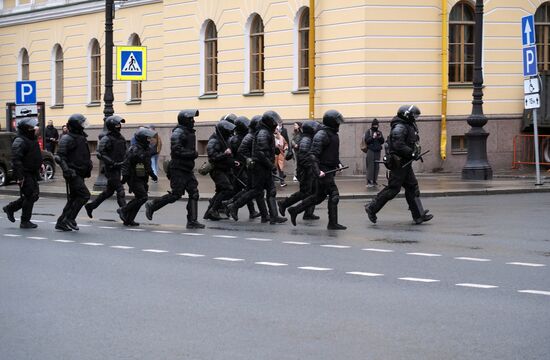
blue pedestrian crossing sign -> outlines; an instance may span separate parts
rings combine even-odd
[[[522,17],[522,42],[523,46],[528,46],[536,44],[535,35],[534,17],[533,15],[529,15],[527,16]]]
[[[146,80],[147,56],[146,47],[136,46],[117,46],[117,65],[116,80]]]

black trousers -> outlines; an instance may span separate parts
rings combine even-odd
[[[377,183],[378,176],[379,172],[380,164],[375,161],[380,161],[381,155],[381,151],[377,151],[367,150],[366,163],[367,183],[373,184]]]
[[[35,176],[31,173],[25,173],[23,183],[20,189],[20,197],[16,200],[8,204],[7,206],[13,213],[21,209],[22,211],[21,222],[26,222],[30,221],[34,204],[39,198],[39,187],[38,182]]]
[[[58,219],[58,223],[68,220],[75,221],[78,214],[84,204],[86,204],[90,198],[90,193],[85,183],[84,178],[78,175],[75,175],[69,179],[65,179],[68,186],[68,192],[67,196],[68,200],[63,210],[61,215]]]
[[[158,199],[152,200],[151,205],[153,212],[165,206],[178,200],[187,192],[190,200],[198,201],[199,198],[198,183],[196,178],[192,172],[186,171],[179,169],[172,168],[170,171],[170,182],[171,190],[165,195]],[[189,211],[189,201],[186,209]]]
[[[134,195],[134,199],[130,200],[127,205],[121,208],[121,210],[125,217],[127,222],[133,222],[141,207],[148,199],[148,178],[134,178],[128,183],[129,189]]]
[[[101,203],[112,196],[116,192],[118,206],[123,208],[126,204],[124,187],[121,182],[121,175],[120,170],[116,170],[106,171],[105,175],[107,179],[107,184],[106,189],[99,194],[96,199],[95,199],[90,203],[93,209],[97,208]]]
[[[300,204],[295,207],[295,208],[299,214],[312,206],[318,205],[324,201],[328,197],[329,206],[329,210],[336,207],[339,202],[339,191],[334,179],[336,174],[332,173],[319,178],[317,182],[317,188],[316,192],[310,195],[303,200]]]
[[[276,194],[276,190],[272,175],[271,170],[261,166],[259,166],[249,173],[250,182],[251,186],[250,190],[245,192],[235,199],[233,203],[236,208],[239,208],[243,206],[253,199],[258,199],[262,197],[265,190],[267,198],[275,198]]]
[[[232,170],[227,170],[213,169],[210,173],[210,175],[215,184],[215,194],[211,201],[209,209],[218,210],[221,206],[222,201],[230,199],[234,194],[234,188],[232,182]]]
[[[282,205],[287,208],[304,199],[316,193],[317,184],[317,180],[310,168],[305,168],[301,166],[298,166],[296,176],[299,182],[299,190],[283,200]],[[307,210],[306,214],[312,214],[314,210],[314,205],[311,208]]]
[[[369,205],[372,211],[376,213],[381,210],[384,205],[398,195],[402,186],[405,190],[405,197],[412,215],[413,219],[421,217],[420,210],[415,200],[420,194],[418,183],[411,165],[409,165],[404,168],[400,168],[390,171],[390,175],[388,181],[388,186],[379,192]]]

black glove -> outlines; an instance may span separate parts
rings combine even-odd
[[[151,179],[155,182],[159,181],[158,180],[158,176],[154,174],[150,175]]]
[[[123,184],[127,183],[129,179],[127,175],[123,175],[121,181],[122,185]]]

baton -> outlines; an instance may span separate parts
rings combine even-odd
[[[237,180],[244,188],[248,188],[248,186],[237,176],[236,176],[233,172],[232,175],[236,181]]]
[[[328,174],[332,173],[346,169],[350,168],[348,167],[350,166],[343,166],[343,167],[331,170],[324,172],[326,176],[326,174]]]
[[[410,160],[401,167],[402,168],[404,168],[409,165],[414,161],[420,159],[429,152],[431,151],[429,150],[426,151],[419,156],[418,159],[412,159]]]

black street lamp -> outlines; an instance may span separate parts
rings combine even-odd
[[[99,135],[99,141],[107,132],[105,121],[108,117],[114,114],[113,101],[114,101],[113,88],[113,46],[114,48],[113,39],[113,22],[115,9],[114,4],[114,0],[105,0],[105,80],[104,103],[104,109],[103,111],[104,115],[103,122],[104,122],[102,131]],[[100,161],[100,170],[97,178],[93,188],[96,191],[104,190],[107,185],[107,180],[102,170],[102,165]]]
[[[467,158],[466,163],[462,170],[462,179],[469,180],[490,180],[493,176],[492,168],[488,162],[487,155],[487,138],[490,134],[483,129],[488,120],[483,112],[483,85],[482,62],[483,20],[483,15],[484,9],[483,0],[476,0],[475,13],[475,33],[474,56],[474,68],[473,85],[474,85],[472,106],[472,112],[467,121],[471,128],[469,132],[465,134],[467,143]]]

